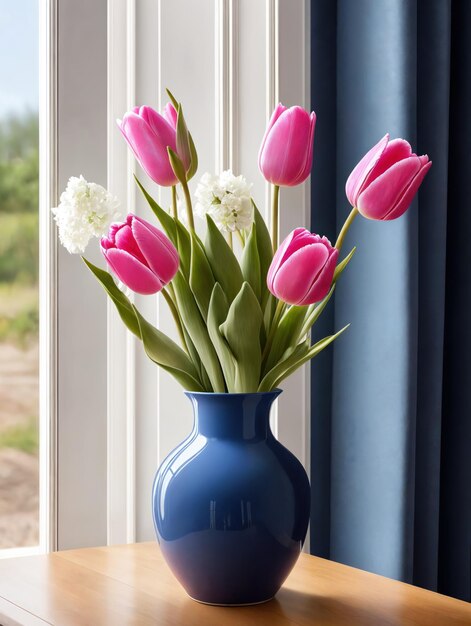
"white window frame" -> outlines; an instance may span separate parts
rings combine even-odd
[[[57,548],[56,498],[56,390],[56,321],[55,277],[56,273],[56,239],[49,210],[55,201],[57,173],[56,150],[56,126],[57,8],[55,0],[44,0],[39,4],[38,19],[39,38],[38,61],[39,85],[39,161],[40,165],[39,180],[40,195],[39,200],[39,304],[40,308],[39,351],[39,506],[39,541],[37,546],[17,547],[0,550],[0,559],[43,553]]]
[[[56,0],[48,0],[39,3],[39,120],[40,124],[39,151],[40,158],[39,241],[40,344],[39,379],[40,396],[39,419],[39,552],[49,552],[57,549],[57,438],[57,302],[56,297],[57,241],[49,208],[55,205],[57,198],[57,9]]]
[[[106,185],[106,118],[107,114],[106,67],[107,0],[39,0],[40,35],[39,39],[40,109],[40,426],[40,539],[38,547],[3,550],[0,556],[13,556],[85,546],[106,544],[106,453],[107,447],[106,409],[107,403],[106,373],[107,363],[106,353],[107,337],[106,302],[100,289],[77,255],[70,255],[57,244],[57,231],[49,208],[58,204],[59,194],[70,176],[83,174],[88,180]],[[99,264],[100,256],[96,246],[90,246],[87,257]]]

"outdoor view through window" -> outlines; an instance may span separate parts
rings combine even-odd
[[[0,0],[0,548],[38,545],[39,508],[38,459],[38,270],[38,177],[38,0]]]

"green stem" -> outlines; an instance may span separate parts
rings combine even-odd
[[[177,197],[176,185],[171,186],[172,194],[172,210],[173,216],[176,220],[178,218]]]
[[[171,295],[169,293],[164,287],[162,293],[168,305],[174,319],[180,339],[185,350],[188,354],[188,347],[185,338],[181,321],[179,314]]]
[[[262,358],[262,362],[264,362],[268,356],[273,342],[274,336],[278,326],[278,323],[280,320],[284,311],[285,304],[282,300],[278,300],[274,315],[267,340],[263,351]]]
[[[231,231],[228,231],[227,234],[227,240],[229,245],[232,251],[233,249],[233,235]]]
[[[335,247],[340,251],[344,241],[346,235],[350,227],[358,213],[358,210],[355,206],[351,211],[344,224],[339,234],[336,242]]]
[[[276,252],[278,245],[279,216],[279,193],[280,189],[278,185],[273,185],[272,207],[271,222],[273,251]]]
[[[185,198],[187,210],[189,226],[191,231],[195,231],[193,213],[191,197],[188,186],[187,181],[183,182],[185,183],[181,182]]]

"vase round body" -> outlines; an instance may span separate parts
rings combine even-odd
[[[269,419],[271,404],[281,392],[276,390],[268,393],[226,394],[187,392],[194,409],[194,426],[192,432],[162,463],[155,477],[153,491],[153,513],[156,532],[162,553],[169,566],[190,597],[201,602],[225,605],[251,604],[267,601],[276,594],[297,560],[303,544],[308,526],[310,506],[310,489],[307,475],[299,461],[275,439],[270,429]]]

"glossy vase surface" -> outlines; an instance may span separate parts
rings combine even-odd
[[[194,408],[194,427],[190,435],[164,460],[155,477],[153,492],[153,511],[155,528],[163,555],[175,576],[193,599],[210,604],[235,605],[258,603],[271,599],[279,589],[299,556],[308,526],[310,505],[310,489],[307,475],[299,461],[275,439],[270,429],[269,417],[271,405],[281,391],[265,393],[231,394],[187,393]]]

